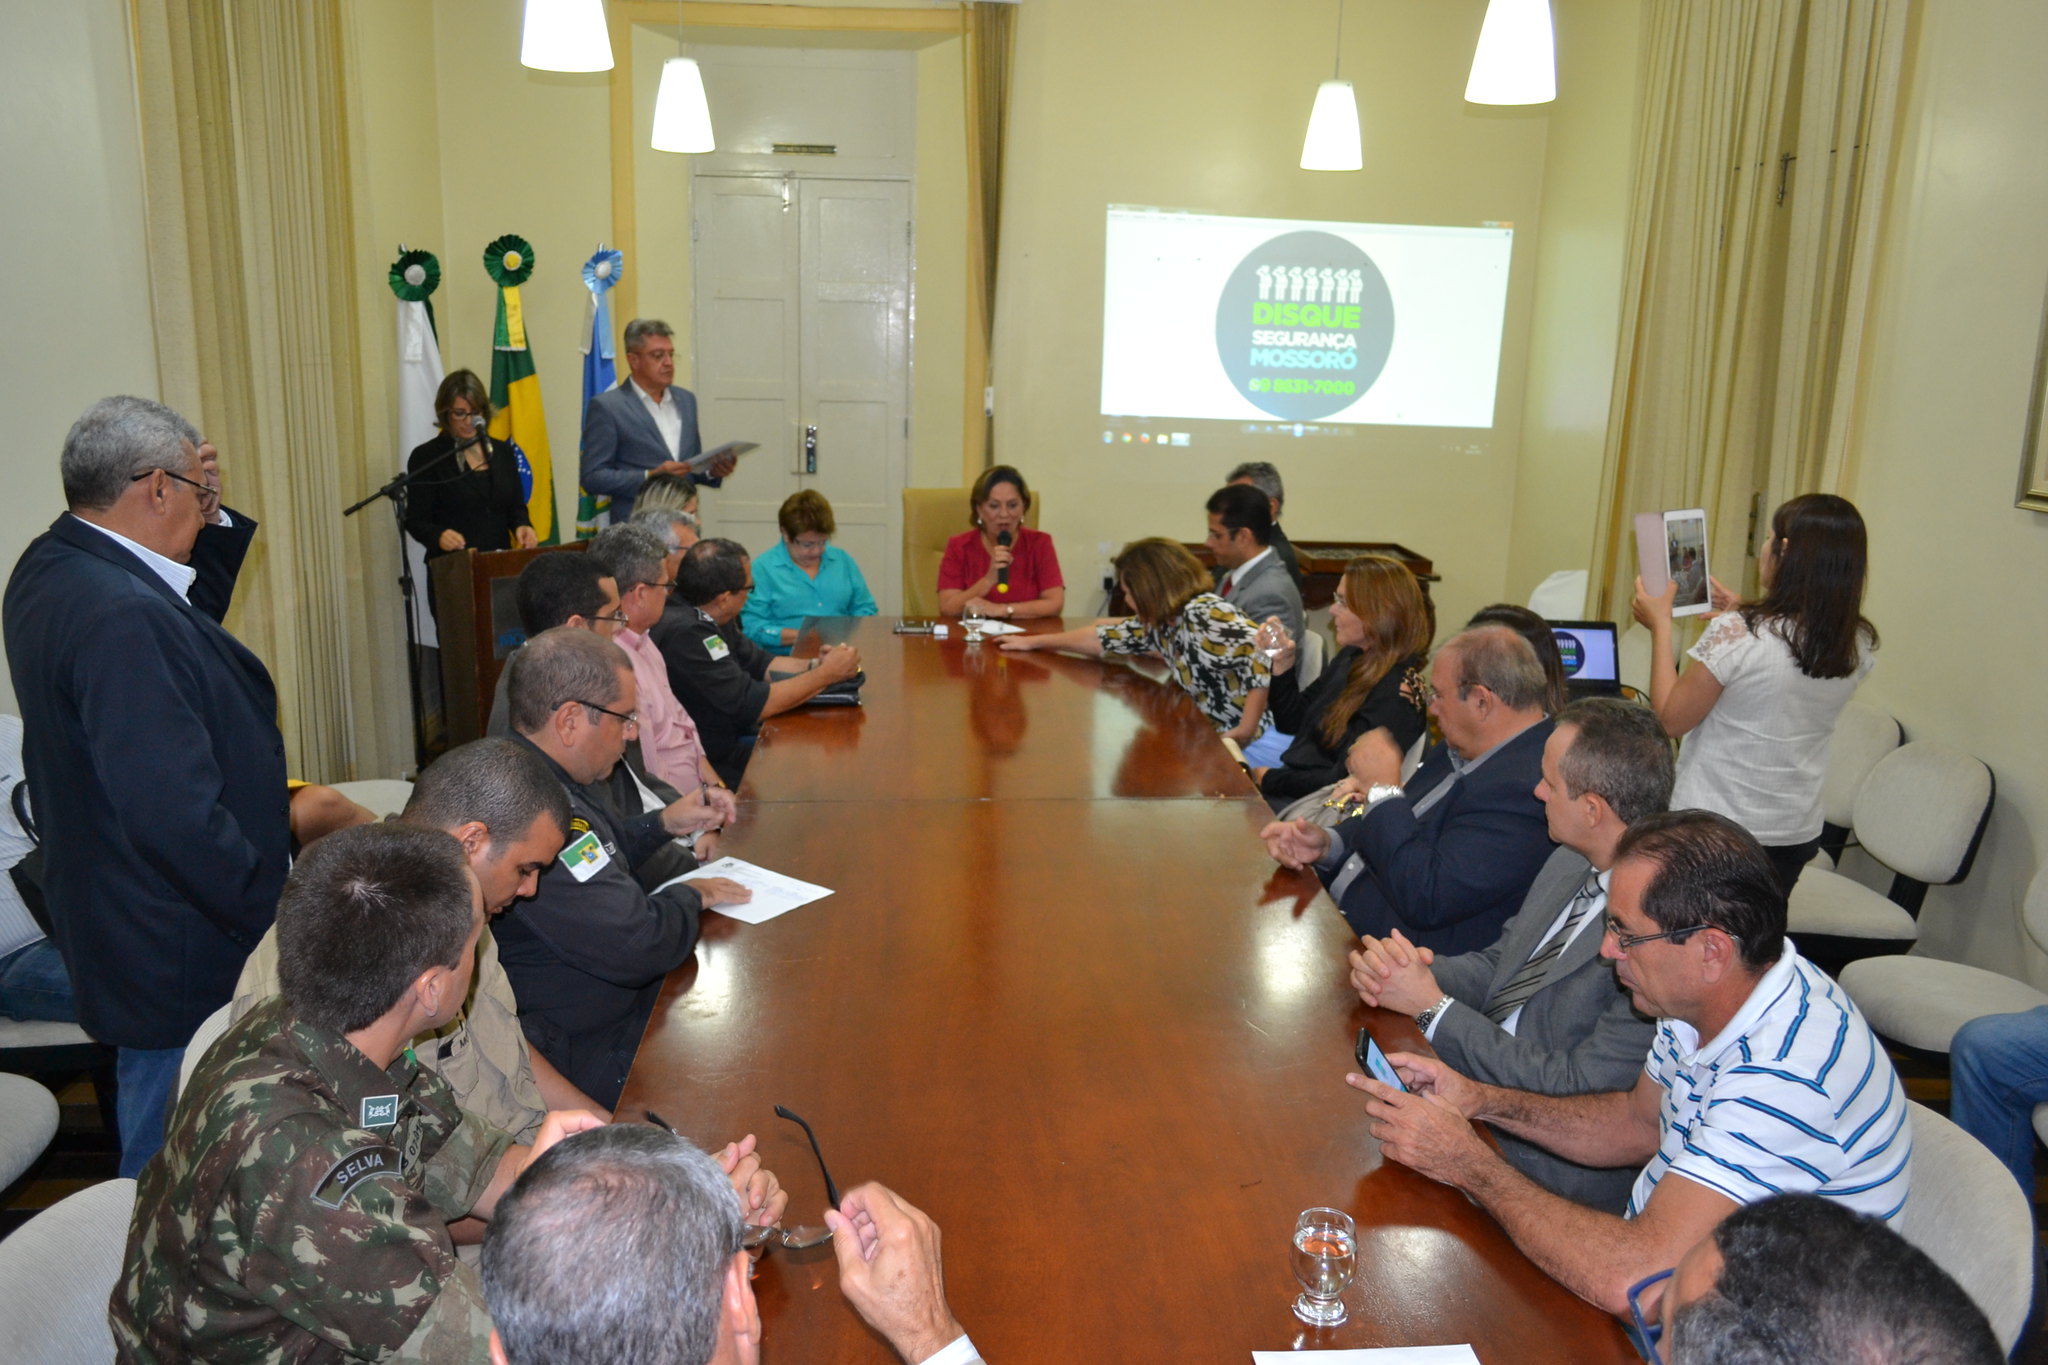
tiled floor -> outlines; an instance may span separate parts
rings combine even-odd
[[[60,1129],[52,1147],[22,1180],[0,1194],[0,1236],[4,1236],[39,1211],[81,1188],[115,1176],[118,1164],[118,1142],[105,1130],[90,1081],[81,1077],[64,1084],[59,1093],[61,1109]],[[1907,1057],[1896,1059],[1910,1098],[1946,1113],[1950,1085],[1944,1069]],[[2038,1320],[2032,1323],[2013,1354],[2014,1365],[2048,1365],[2048,1332]],[[2037,1149],[2036,1227],[2048,1228],[2048,1162]]]

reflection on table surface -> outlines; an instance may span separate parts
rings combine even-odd
[[[1247,1360],[1251,1350],[1472,1342],[1485,1362],[1632,1360],[1618,1326],[1538,1273],[1464,1196],[1381,1161],[1345,1075],[1361,1021],[1393,1048],[1416,1040],[1410,1021],[1363,1008],[1345,986],[1348,931],[1312,877],[1276,868],[1255,837],[1268,812],[1191,702],[1140,668],[892,633],[886,617],[853,628],[868,675],[864,707],[775,718],[757,749],[726,851],[836,892],[762,926],[709,915],[697,959],[669,977],[619,1111],[655,1108],[707,1146],[751,1130],[792,1195],[792,1219],[810,1221],[826,1198],[801,1134],[771,1113],[785,1103],[815,1125],[843,1187],[877,1178],[932,1214],[944,1230],[947,1286],[956,1312],[991,1362]],[[769,1361],[884,1362],[893,1358],[841,1300],[831,1249],[770,1255],[758,1276]],[[1288,1242],[1298,1211],[1325,1203],[1357,1218],[1362,1266],[1346,1325],[1314,1332],[1293,1318]]]

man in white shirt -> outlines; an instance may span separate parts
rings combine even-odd
[[[496,1365],[627,1358],[670,1365],[759,1365],[765,1328],[753,1290],[739,1202],[720,1166],[690,1143],[656,1127],[617,1123],[563,1140],[530,1165],[513,1190],[500,1200],[487,1234],[482,1265],[485,1298],[495,1326],[489,1346]],[[981,1358],[952,1313],[944,1294],[939,1231],[930,1218],[878,1183],[848,1190],[840,1207],[826,1211],[843,1294],[907,1365],[979,1365]]]
[[[731,455],[720,459],[706,471],[693,472],[686,463],[702,452],[695,395],[674,384],[675,346],[672,328],[658,319],[635,318],[626,325],[624,336],[629,375],[625,383],[591,399],[584,413],[580,482],[589,493],[611,497],[613,525],[629,520],[642,485],[652,473],[670,473],[694,478],[695,482],[718,488],[735,463]]]
[[[1567,1287],[1610,1313],[1626,1313],[1630,1285],[1673,1264],[1735,1208],[1787,1191],[1812,1191],[1859,1212],[1895,1219],[1906,1201],[1912,1136],[1905,1097],[1890,1060],[1847,995],[1785,940],[1785,900],[1762,848],[1733,822],[1704,811],[1679,811],[1646,817],[1631,827],[1616,850],[1602,947],[1639,1011],[1660,1021],[1645,1068],[1632,1091],[1553,1097],[1472,1082],[1436,1058],[1393,1053],[1405,1091],[1353,1073],[1346,1081],[1369,1095],[1366,1110],[1384,1155],[1467,1193],[1490,1212],[1529,1257]],[[1585,1166],[1642,1165],[1625,1216],[1618,1218],[1552,1195],[1510,1165],[1471,1128],[1477,1118]]]
[[[1632,821],[1665,810],[1673,781],[1672,753],[1654,711],[1616,698],[1587,698],[1563,709],[1544,748],[1537,798],[1544,803],[1549,833],[1560,845],[1541,869],[1521,907],[1494,944],[1482,950],[1439,958],[1414,945],[1396,928],[1385,938],[1365,936],[1351,955],[1353,984],[1364,1003],[1411,1014],[1443,1062],[1478,1081],[1556,1095],[1615,1091],[1632,1086],[1653,1040],[1654,1024],[1636,1012],[1599,947],[1616,849]],[[1626,1208],[1636,1172],[1582,1166],[1505,1132],[1497,1134],[1503,1154],[1515,1167],[1554,1193],[1615,1214]]]

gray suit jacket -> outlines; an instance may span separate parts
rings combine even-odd
[[[654,419],[629,381],[593,397],[585,408],[579,478],[584,490],[612,498],[611,524],[618,525],[630,517],[647,472],[671,458]],[[701,452],[696,399],[691,392],[673,384],[670,388],[682,417],[681,445],[673,459],[688,460]],[[696,480],[716,487],[717,479]]]
[[[1303,628],[1304,610],[1300,593],[1276,552],[1259,562],[1230,593],[1227,600],[1258,623],[1270,616],[1279,616],[1291,635],[1299,639]]]
[[[1554,919],[1583,882],[1590,865],[1578,852],[1559,846],[1540,869],[1518,912],[1507,922],[1499,939],[1488,949],[1436,960],[1432,969],[1441,988],[1456,1000],[1437,1021],[1431,1045],[1452,1068],[1481,1081],[1555,1096],[1632,1089],[1646,1060],[1656,1025],[1638,1015],[1599,952],[1603,936],[1598,924],[1587,925],[1552,965],[1541,989],[1524,1004],[1514,1036],[1506,1033],[1481,1011],[1540,945]],[[1624,1208],[1640,1168],[1593,1169],[1572,1163],[1506,1133],[1496,1131],[1503,1153],[1512,1164],[1543,1186],[1570,1199],[1618,1214]]]

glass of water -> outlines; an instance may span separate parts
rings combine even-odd
[[[977,644],[981,641],[983,633],[984,615],[980,608],[971,604],[964,607],[962,613],[962,624],[965,641],[969,644]]]
[[[1318,1207],[1300,1213],[1293,1232],[1291,1251],[1293,1273],[1306,1291],[1296,1299],[1292,1311],[1304,1322],[1321,1327],[1342,1324],[1349,1315],[1340,1297],[1357,1277],[1356,1231],[1352,1218],[1340,1210]]]
[[[1254,638],[1255,646],[1268,663],[1269,671],[1282,652],[1293,643],[1288,631],[1277,619],[1269,619],[1257,627]]]

